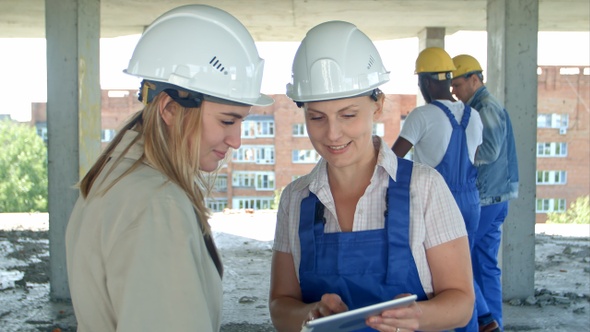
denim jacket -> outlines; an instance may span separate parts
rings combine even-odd
[[[475,164],[478,170],[477,187],[480,194],[481,205],[485,206],[509,200],[518,196],[519,179],[517,157],[513,132],[509,114],[495,97],[490,94],[486,87],[481,86],[467,104],[479,112],[483,125],[483,142],[479,147],[476,155]]]

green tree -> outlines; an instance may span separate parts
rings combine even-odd
[[[5,212],[47,212],[48,181],[47,164],[47,149],[42,138],[37,135],[35,128],[25,124],[16,123],[9,120],[2,120],[0,124],[0,213]]]
[[[590,196],[584,196],[578,197],[576,201],[572,203],[566,211],[562,213],[555,213],[555,212],[547,214],[547,223],[562,223],[585,224],[590,224]]]
[[[277,189],[274,192],[274,196],[273,201],[271,205],[271,209],[276,210],[278,209],[279,204],[281,195],[284,189],[284,186],[283,188]]]

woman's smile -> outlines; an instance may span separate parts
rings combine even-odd
[[[342,145],[329,145],[327,146],[330,151],[333,152],[337,153],[344,152],[344,150],[352,143],[350,142],[347,143]]]

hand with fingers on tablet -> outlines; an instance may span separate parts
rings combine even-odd
[[[379,331],[388,332],[399,332],[414,331],[419,328],[419,320],[422,315],[422,311],[416,300],[406,305],[383,311],[381,314],[369,317],[366,321],[367,326],[368,326]],[[402,294],[395,297],[398,298],[404,297],[411,294]]]
[[[368,320],[374,317],[380,317],[384,312],[389,311],[394,308],[401,308],[411,306],[415,303],[417,296],[413,294],[406,295],[397,297],[394,299],[358,308],[337,313],[325,311],[320,314],[329,314],[322,317],[317,317],[317,313],[313,310],[309,311],[313,319],[308,320],[304,323],[302,332],[348,332],[366,328]],[[396,330],[397,327],[393,326],[388,322],[383,325],[384,327],[383,331],[393,331],[398,332],[403,329]],[[401,323],[395,322],[399,326],[413,327],[414,322],[405,322]],[[321,300],[336,300],[340,297],[327,297]],[[327,308],[323,307],[324,311]]]
[[[344,312],[348,310],[348,306],[343,302],[339,295],[333,294],[328,293],[323,295],[320,301],[315,304],[310,311],[307,318],[306,322],[319,318],[332,315],[338,313]]]

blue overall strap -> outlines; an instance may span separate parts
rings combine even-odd
[[[431,105],[432,104],[443,110],[449,119],[453,127],[458,126],[459,124],[456,120],[456,119],[450,110],[444,104],[437,100],[431,102]],[[464,113],[460,124],[465,130],[469,122],[471,113],[471,107],[465,103],[464,108]]]
[[[459,191],[477,191],[475,184],[477,176],[477,171],[474,165],[470,162],[465,130],[469,121],[471,113],[471,108],[466,105],[460,126],[451,111],[445,105],[438,101],[434,101],[431,103],[441,109],[447,116],[453,128],[451,136],[445,154],[440,162],[435,168],[442,175],[450,189],[455,194]]]
[[[469,105],[465,104],[464,105],[464,114],[461,121],[461,126],[465,129],[466,129],[470,119],[471,112],[471,108]]]
[[[397,157],[398,165],[396,179],[395,183],[391,177],[390,178],[387,193],[388,200],[385,218],[388,231],[389,249],[389,261],[387,275],[388,280],[396,280],[400,282],[405,283],[410,272],[410,265],[406,261],[413,258],[409,242],[409,216],[410,212],[409,191],[413,164],[411,161]],[[396,227],[388,227],[390,223],[394,223]]]
[[[313,234],[317,236],[318,232],[322,234],[325,223],[324,212],[324,207],[315,194],[310,192],[308,197],[304,198],[301,203],[301,207],[300,216],[315,216],[312,218],[300,218],[300,222],[299,229],[310,229],[312,226],[314,230]],[[302,236],[301,231],[300,233],[301,257],[300,270],[306,271],[315,270],[316,252],[315,236]]]

